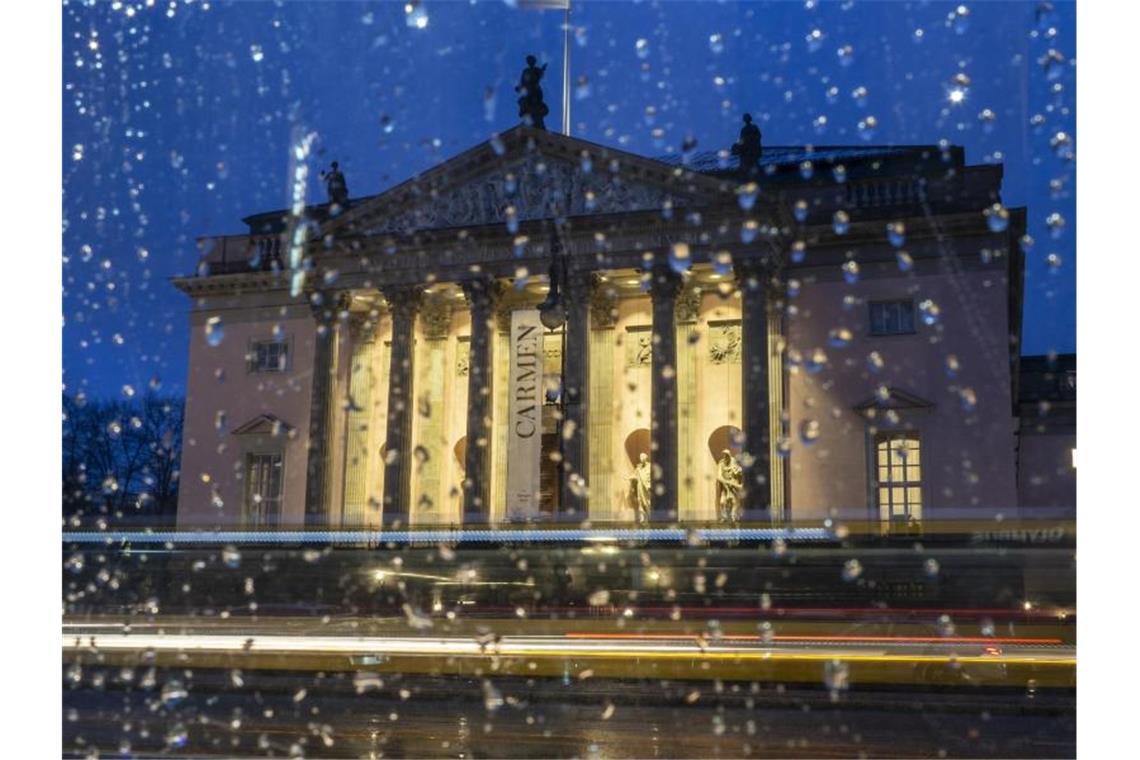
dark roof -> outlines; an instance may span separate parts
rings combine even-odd
[[[1041,401],[1076,401],[1076,354],[1058,354],[1052,355],[1022,356],[1020,360],[1019,387],[1018,395],[1020,403],[1033,403]]]
[[[848,145],[829,145],[817,146],[806,145],[802,146],[763,146],[760,162],[765,179],[786,178],[795,181],[804,181],[799,169],[804,162],[811,162],[814,171],[829,172],[833,166],[842,165],[851,179],[874,173],[877,177],[893,173],[911,172],[936,165],[963,165],[964,153],[960,146],[914,145],[899,146],[881,145],[868,146]],[[670,154],[653,159],[672,166],[684,166],[700,173],[712,175],[730,175],[739,172],[739,158],[726,149],[693,152],[689,154]]]

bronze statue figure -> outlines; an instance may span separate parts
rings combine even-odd
[[[652,472],[650,461],[647,453],[640,453],[639,461],[630,477],[630,501],[635,511],[635,519],[638,525],[646,525],[651,504]]]
[[[718,463],[716,481],[719,489],[718,508],[718,520],[722,523],[735,523],[739,521],[740,515],[740,500],[743,483],[743,471],[729,450],[722,450],[722,456]]]
[[[339,169],[339,165],[337,161],[332,161],[331,168],[328,172],[322,172],[322,175],[325,179],[329,203],[338,206],[342,209],[348,208],[348,189],[344,175]]]
[[[546,62],[540,67],[536,65],[536,57],[529,54],[526,59],[527,67],[522,71],[519,84],[515,89],[520,95],[518,100],[519,110],[519,115],[525,123],[538,129],[545,130],[544,118],[549,113],[549,109],[545,102],[540,82],[544,75],[547,67]]]
[[[751,114],[745,113],[743,117],[744,125],[741,129],[738,141],[732,147],[731,154],[739,156],[740,166],[740,172],[746,177],[755,175],[762,152],[762,135],[760,130],[753,122]]]

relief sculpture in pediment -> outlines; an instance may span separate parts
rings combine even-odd
[[[379,223],[367,230],[367,234],[408,233],[416,230],[505,223],[507,206],[513,206],[518,221],[549,218],[568,201],[568,214],[605,213],[660,209],[670,195],[665,190],[648,184],[621,182],[597,173],[583,174],[578,166],[566,161],[543,158],[533,159],[491,172],[467,183],[416,202],[414,206],[383,217]]]

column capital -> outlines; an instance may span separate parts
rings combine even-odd
[[[591,293],[590,306],[590,320],[592,329],[613,329],[617,319],[617,311],[616,307],[618,295],[617,290],[611,283],[601,280],[600,276],[595,274],[595,284]]]
[[[479,308],[493,308],[498,299],[501,292],[496,279],[490,275],[482,274],[463,280],[458,283],[462,290],[468,304],[472,309]]]
[[[348,309],[351,302],[350,294],[346,291],[311,290],[307,292],[307,300],[314,317],[318,323],[325,324],[333,323],[343,315],[347,316]]]
[[[420,316],[424,337],[428,340],[439,340],[444,339],[449,335],[451,324],[451,305],[438,295],[428,299],[424,299],[420,308]]]
[[[675,319],[678,324],[695,324],[698,320],[701,301],[701,288],[693,286],[686,286],[680,292],[675,303]]]
[[[380,291],[384,297],[389,309],[394,315],[405,316],[414,316],[420,307],[423,299],[423,295],[421,286],[397,285],[380,287]]]
[[[654,264],[651,269],[650,296],[655,301],[662,299],[670,300],[675,299],[684,284],[684,278],[665,262]]]

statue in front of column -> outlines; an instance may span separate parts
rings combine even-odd
[[[762,150],[761,143],[762,136],[760,130],[753,122],[751,114],[745,113],[743,117],[744,125],[741,130],[738,141],[732,147],[731,154],[739,156],[741,174],[745,177],[749,177],[755,174]]]
[[[519,84],[515,89],[520,95],[518,100],[519,110],[519,115],[525,123],[538,129],[545,130],[544,118],[549,112],[549,108],[545,103],[542,89],[539,83],[543,77],[547,67],[545,63],[540,67],[536,65],[536,57],[529,54],[526,59],[527,67],[522,71]]]
[[[331,168],[328,172],[322,172],[326,185],[329,202],[332,205],[339,206],[341,210],[348,208],[348,190],[346,181],[344,175],[339,169],[339,165],[337,161],[332,161]]]
[[[647,523],[651,502],[652,470],[648,455],[642,452],[639,457],[639,461],[630,477],[630,500],[635,512],[635,518],[638,525]]]
[[[718,520],[722,523],[735,523],[739,521],[740,515],[741,494],[743,483],[743,471],[729,450],[722,450],[722,455],[718,463],[716,481],[719,489],[718,506]]]

